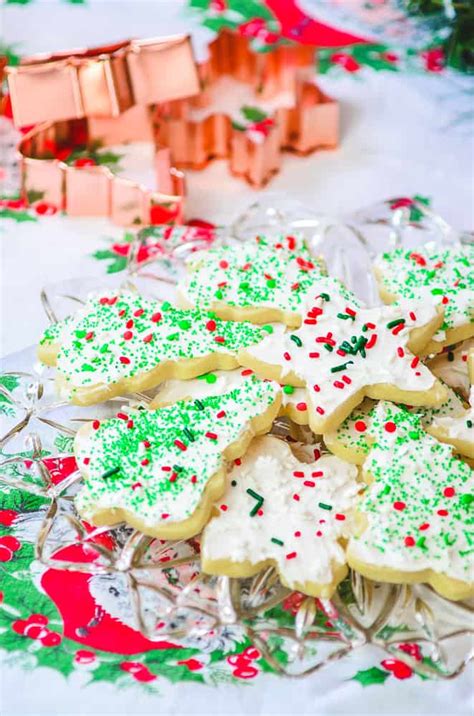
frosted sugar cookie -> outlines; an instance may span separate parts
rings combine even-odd
[[[473,507],[474,473],[466,462],[453,456],[450,446],[441,443],[423,431],[419,416],[387,402],[379,402],[369,428],[372,445],[363,466],[363,476],[368,485],[357,507],[359,530],[349,541],[347,555],[349,565],[370,579],[399,583],[429,582],[437,592],[449,599],[464,599],[474,594],[472,562],[474,551]]]
[[[96,403],[122,393],[144,390],[155,386],[167,379],[176,377],[187,379],[213,369],[232,369],[238,365],[235,355],[239,349],[260,341],[266,334],[265,328],[246,323],[226,322],[208,313],[197,310],[187,311],[175,308],[169,303],[160,303],[131,292],[109,293],[91,298],[74,316],[48,328],[41,339],[38,352],[39,359],[47,364],[56,366],[58,387],[61,395],[72,402],[81,405]]]
[[[376,260],[374,269],[382,299],[389,303],[401,298],[409,300],[423,301],[442,306],[444,310],[444,320],[438,331],[425,349],[426,354],[439,352],[445,345],[453,344],[474,335],[474,245],[448,248],[443,250],[427,247],[417,252],[400,248],[383,254]]]
[[[199,398],[210,395],[218,395],[226,392],[240,385],[253,374],[253,370],[240,368],[230,371],[215,371],[206,373],[188,381],[170,380],[161,384],[151,404],[152,409],[188,398]],[[280,410],[280,415],[289,417],[298,424],[306,426],[308,419],[307,406],[305,402],[305,393],[303,389],[284,385],[282,389],[282,398]]]
[[[247,320],[257,323],[282,322],[291,327],[299,326],[301,322],[301,310],[305,294],[310,290],[316,291],[324,271],[322,266],[308,251],[300,239],[288,236],[271,242],[259,237],[254,240],[227,246],[214,247],[207,251],[198,252],[188,258],[187,265],[189,273],[179,289],[181,305],[215,311],[220,317],[235,320]],[[326,283],[335,281],[327,277]]]
[[[286,332],[279,325],[260,343],[239,352],[238,359],[241,364],[254,370],[260,375],[282,383],[305,388],[309,424],[314,433],[320,434],[338,426],[365,397],[390,399],[415,405],[438,405],[445,399],[446,393],[444,388],[414,354],[421,350],[441,322],[442,317],[432,305],[414,304],[410,307],[390,306],[363,308],[354,300],[346,300],[338,291],[317,295],[306,304],[302,326],[298,330]]]
[[[325,455],[313,463],[300,462],[292,453],[288,445],[277,438],[268,436],[253,441],[247,453],[228,476],[226,493],[216,505],[219,515],[211,520],[204,530],[201,547],[202,570],[206,572],[236,577],[250,576],[270,565],[276,565],[282,584],[314,596],[330,597],[347,572],[344,544],[351,531],[352,513],[361,484],[357,482],[357,469],[333,456]]]
[[[428,428],[428,432],[442,442],[452,445],[460,454],[474,459],[474,385],[470,393],[470,407],[461,411],[455,415],[436,417]]]
[[[468,372],[468,365],[470,357],[474,360],[474,337],[454,346],[447,346],[438,354],[426,363],[430,370],[445,383],[453,389],[459,391],[466,399],[469,394],[470,384]]]
[[[332,452],[342,458],[359,465],[363,463],[370,450],[371,440],[370,425],[376,410],[376,401],[366,398],[337,428],[324,434],[323,438],[326,445]],[[437,417],[456,419],[465,414],[465,408],[462,401],[455,392],[447,388],[447,399],[437,408],[425,408],[421,407],[409,408],[410,412],[415,412],[420,416],[422,426],[427,430]]]
[[[241,386],[222,395],[180,402],[158,410],[139,410],[118,413],[114,419],[89,423],[80,429],[75,440],[75,456],[85,482],[76,499],[77,508],[84,519],[96,525],[113,524],[123,521],[149,535],[166,539],[187,538],[197,534],[207,522],[213,502],[224,492],[226,461],[238,458],[244,453],[252,437],[268,431],[279,409],[281,393],[278,385],[253,378]]]

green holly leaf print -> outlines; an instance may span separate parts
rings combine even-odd
[[[396,634],[403,633],[407,633],[413,631],[409,627],[405,625],[401,625],[395,626],[385,625],[377,634],[377,638],[381,640],[386,641],[390,640],[392,636]]]
[[[248,121],[255,122],[260,122],[267,118],[267,114],[258,108],[249,106],[243,106],[241,109],[241,113]]]
[[[74,437],[62,435],[58,435],[54,440],[54,444],[58,449],[62,453],[72,453],[73,451]]]
[[[115,683],[119,679],[125,677],[126,672],[120,668],[120,664],[115,660],[113,661],[101,661],[97,667],[93,671],[90,676],[90,683],[97,682]],[[138,660],[134,655],[133,659],[130,656],[130,660]],[[126,661],[128,657],[124,656],[122,660]]]
[[[18,387],[19,383],[19,379],[15,376],[6,375],[2,375],[0,378],[0,386],[1,386],[11,393]],[[0,414],[11,415],[15,412],[12,408],[6,407],[11,405],[13,401],[7,396],[0,393]]]
[[[23,514],[31,512],[35,512],[48,503],[47,499],[22,490],[15,489],[11,489],[7,487],[2,487],[0,502],[0,510],[11,510]]]
[[[127,262],[127,258],[124,256],[120,256],[108,249],[102,249],[95,251],[92,255],[94,259],[101,260],[110,260],[111,262],[107,267],[106,272],[110,274],[118,272],[125,270]]]
[[[358,681],[363,687],[375,684],[383,684],[388,677],[390,676],[389,672],[383,670],[377,667],[372,667],[365,670],[360,670],[353,676],[351,680]]]
[[[43,199],[44,195],[44,191],[30,190],[28,191],[27,192],[27,196],[28,204],[32,204]]]
[[[18,223],[27,222],[37,222],[37,217],[30,215],[27,211],[23,211],[13,210],[8,208],[0,209],[0,219],[12,219]]]

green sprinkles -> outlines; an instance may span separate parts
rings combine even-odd
[[[303,343],[301,339],[296,335],[291,333],[290,338],[298,347],[302,347]]]
[[[350,360],[340,365],[331,367],[330,372],[333,373],[340,372],[346,370],[348,365],[353,364],[354,361]]]
[[[111,477],[114,475],[119,473],[121,468],[118,466],[105,471],[101,476],[103,480]]]
[[[280,546],[284,546],[284,542],[281,540],[277,538],[272,537],[270,541],[275,544],[279,545]]]
[[[390,329],[394,328],[399,325],[403,324],[406,322],[405,319],[401,318],[390,321],[390,322],[387,323],[387,328]]]
[[[264,498],[249,487],[246,491],[252,498],[256,500],[256,504],[251,510],[249,514],[252,517],[256,515],[262,506],[264,502]]]
[[[328,286],[338,285],[338,281],[327,276],[322,266],[310,253],[303,240],[298,238],[289,246],[284,236],[269,240],[253,240],[231,246],[213,246],[196,260],[191,256],[188,260],[188,274],[181,289],[192,305],[203,308],[210,308],[215,300],[223,300],[226,305],[240,307],[271,307],[286,313],[300,313],[304,298],[311,289],[316,294],[323,285]],[[329,293],[323,295],[329,300]]]
[[[323,509],[324,510],[330,511],[333,509],[332,505],[331,505],[321,502],[318,503],[319,508]]]
[[[185,427],[183,431],[187,438],[192,442],[196,441],[195,440],[194,434],[192,432],[188,427]]]

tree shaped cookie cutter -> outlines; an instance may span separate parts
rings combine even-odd
[[[338,104],[321,91],[314,82],[313,61],[314,47],[293,45],[282,46],[263,54],[250,49],[248,39],[224,31],[209,45],[209,59],[199,64],[195,63],[188,35],[126,42],[91,49],[25,58],[20,66],[6,68],[15,125],[29,128],[18,145],[22,166],[22,189],[24,198],[31,202],[39,196],[73,216],[109,216],[115,223],[123,225],[154,223],[152,206],[162,207],[169,223],[181,223],[183,219],[185,184],[181,168],[201,169],[213,158],[228,157],[232,173],[243,177],[256,188],[264,185],[279,168],[283,148],[303,155],[322,147],[336,147],[338,137]],[[155,167],[158,191],[152,191],[137,183],[115,175],[105,167],[89,165],[72,166],[66,162],[68,147],[118,144],[131,141],[152,141],[155,145]],[[266,112],[254,106],[241,107],[243,121],[212,108],[214,87],[225,74],[253,89],[256,102],[271,100],[273,109]],[[278,96],[286,94],[286,106],[280,105]]]

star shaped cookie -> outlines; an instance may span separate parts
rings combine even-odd
[[[305,388],[309,424],[314,433],[320,434],[338,426],[366,396],[376,399],[384,398],[415,405],[438,406],[446,397],[445,389],[421,362],[416,353],[422,349],[443,318],[431,304],[412,304],[406,307],[398,306],[362,307],[354,300],[349,300],[337,290],[330,294],[324,293],[308,298],[301,328],[292,332],[278,326],[260,343],[238,353],[239,362],[264,377],[296,387]]]

